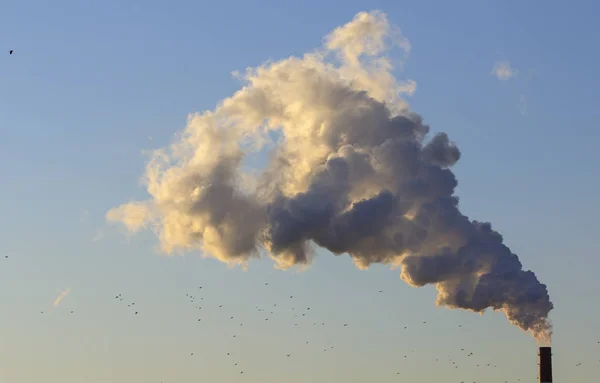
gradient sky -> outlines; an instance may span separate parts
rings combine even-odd
[[[0,382],[125,382],[341,382],[536,381],[536,341],[507,322],[502,313],[477,314],[434,307],[435,288],[411,288],[399,279],[399,271],[377,265],[366,271],[357,270],[347,256],[335,257],[322,251],[308,272],[274,270],[272,260],[252,261],[247,272],[194,254],[166,258],[155,250],[157,241],[149,232],[133,236],[105,223],[106,210],[129,200],[147,197],[139,182],[145,163],[144,150],[166,146],[185,125],[188,113],[211,109],[240,86],[230,72],[319,48],[322,37],[363,10],[381,9],[412,43],[412,51],[400,77],[416,80],[417,92],[406,100],[435,131],[446,131],[463,154],[455,168],[462,211],[473,219],[490,221],[521,260],[548,287],[553,303],[555,381],[592,381],[600,372],[600,289],[596,280],[600,207],[596,197],[600,186],[597,153],[599,109],[595,106],[600,79],[597,73],[599,31],[595,26],[600,6],[592,1],[559,2],[403,1],[305,1],[296,5],[273,1],[205,2],[183,1],[3,1],[0,7],[0,77],[0,253],[0,292]],[[509,62],[518,75],[505,81],[490,74],[496,62]],[[256,306],[274,311],[269,322]],[[70,291],[54,309],[55,299],[69,287]],[[460,365],[456,370],[447,360],[448,354]],[[293,316],[309,307],[306,318]],[[198,296],[192,305],[185,293]],[[135,301],[134,311],[122,303]],[[467,358],[461,348],[476,354]],[[114,299],[121,292],[125,302]]]

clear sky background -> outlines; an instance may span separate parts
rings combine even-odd
[[[105,222],[106,210],[130,200],[147,198],[138,180],[145,166],[144,150],[166,146],[185,125],[188,113],[205,111],[240,87],[230,72],[319,48],[322,37],[363,10],[381,9],[412,43],[412,51],[400,77],[416,80],[417,92],[407,100],[434,130],[447,132],[464,154],[455,168],[462,211],[473,219],[490,221],[525,265],[547,284],[553,303],[555,381],[593,381],[600,373],[599,245],[596,238],[600,225],[598,139],[598,53],[597,2],[469,1],[308,1],[295,3],[274,1],[204,2],[188,1],[3,1],[0,7],[0,297],[0,381],[15,383],[44,382],[291,382],[344,382],[536,381],[536,341],[508,323],[501,313],[476,314],[434,307],[435,288],[413,289],[399,279],[399,271],[377,265],[366,271],[357,270],[347,256],[335,257],[322,251],[308,272],[274,270],[271,260],[253,261],[247,272],[192,253],[168,258],[155,251],[156,239],[149,233],[129,237]],[[496,61],[509,62],[518,75],[503,81],[490,74]],[[67,288],[72,289],[55,309],[51,303]],[[195,304],[185,295],[196,295]]]

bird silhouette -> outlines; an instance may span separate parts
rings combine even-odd
[[[12,55],[14,51],[15,50],[10,50],[9,53],[9,55]]]

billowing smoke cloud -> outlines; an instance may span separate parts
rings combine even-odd
[[[228,264],[246,265],[250,257],[270,256],[281,269],[309,263],[316,245],[338,254],[348,254],[361,269],[378,262],[402,267],[401,278],[414,287],[434,284],[438,290],[437,305],[482,312],[487,308],[504,311],[510,322],[540,338],[551,334],[547,315],[553,307],[546,288],[531,271],[524,271],[520,262],[489,223],[474,221],[460,213],[454,190],[458,183],[450,168],[460,157],[460,151],[444,132],[425,140],[429,128],[418,114],[411,111],[400,95],[415,92],[414,81],[398,82],[392,74],[393,67],[386,54],[388,47],[398,47],[407,55],[411,46],[380,12],[361,13],[326,37],[324,47],[299,59],[294,57],[246,70],[245,86],[211,111],[190,116],[187,127],[169,148],[156,151],[147,165],[145,179],[150,200],[125,204],[108,212],[107,219],[124,223],[131,231],[153,228],[166,254],[176,249],[197,249]],[[269,150],[269,164],[256,175],[242,171],[252,153]]]
[[[69,288],[67,288],[67,289],[60,293],[60,295],[54,300],[53,305],[54,308],[58,307],[58,306],[63,299],[70,293],[71,289]]]

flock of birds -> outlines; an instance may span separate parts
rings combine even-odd
[[[316,312],[309,307],[298,308],[293,306],[290,307],[293,321],[293,326],[297,327],[304,325],[323,327],[327,326],[326,322],[316,320],[314,315],[311,317],[310,314]],[[256,313],[263,313],[263,320],[268,321],[275,316],[278,307],[277,303],[273,303],[268,307],[255,306]],[[205,311],[205,306],[202,306],[202,301],[204,301],[204,296],[198,296],[197,293],[186,293],[185,297],[188,299],[190,304],[194,305],[194,308],[200,312]],[[454,368],[458,368],[457,362],[449,354],[445,359],[452,364]],[[477,364],[477,367],[485,367],[496,368],[497,366],[490,363],[483,364]],[[335,345],[330,345],[322,350],[327,352],[335,349]],[[344,328],[348,327],[350,323],[338,323],[337,326]],[[239,367],[239,361],[233,360],[233,367]],[[224,304],[217,304],[216,309],[223,309]],[[286,358],[292,358],[292,353],[284,353]],[[302,318],[312,318],[304,323],[300,322]],[[475,352],[470,352],[465,356],[469,357],[474,356]],[[204,318],[198,317],[196,322],[201,322]],[[203,286],[199,286],[198,289],[199,292],[203,291]],[[295,295],[290,295],[288,300],[293,300]],[[229,357],[233,354],[227,351],[226,356]],[[240,368],[239,374],[244,374],[244,370]],[[229,320],[234,320],[235,316],[229,316]],[[410,326],[404,326],[403,329],[408,330]],[[237,334],[233,333],[231,337],[236,338]],[[403,356],[404,360],[408,358],[408,354]],[[379,295],[383,293],[383,290],[378,290]],[[423,325],[427,324],[427,321],[422,321]],[[240,322],[239,325],[241,327],[245,324]],[[263,284],[269,286],[268,281]],[[461,328],[463,324],[459,324],[458,327]],[[399,370],[395,375],[400,375]],[[306,340],[304,344],[310,344]],[[465,352],[465,349],[461,349],[461,352]],[[189,355],[194,356],[193,351]],[[441,361],[437,357],[436,362]],[[119,293],[116,298],[120,297]],[[411,352],[415,352],[414,348]]]
[[[465,358],[474,359],[471,367],[482,368],[498,368],[496,364],[476,360],[475,352],[461,348],[456,350],[457,355],[446,355],[441,358],[435,358],[435,363],[445,363],[455,369],[459,369],[459,360],[462,355],[464,364]],[[324,327],[329,326],[323,321],[316,320],[315,310],[311,310],[311,307],[304,307],[300,308],[293,305],[287,307],[290,311],[293,326],[297,327],[305,325],[311,326]],[[200,293],[206,290],[202,286],[198,286],[198,291],[193,293],[186,293],[185,296],[189,303],[200,313],[206,312],[207,308],[211,307],[215,309],[223,311],[222,318],[224,320],[234,321],[236,317],[224,313],[224,304],[205,304],[204,295]],[[256,312],[262,314],[263,321],[268,321],[276,315],[277,310],[283,308],[284,304],[273,303],[267,306],[255,306]],[[239,375],[244,374],[244,369],[241,368],[239,360],[232,358],[233,352],[227,352],[226,356],[233,359],[231,361],[233,367],[239,369]],[[333,344],[323,348],[323,352],[330,352],[336,348]],[[332,326],[345,328],[351,325],[348,323],[338,323]],[[114,298],[124,303],[123,295],[119,293]],[[292,353],[285,352],[282,356],[289,358],[293,357]],[[203,318],[201,315],[195,318],[196,322],[202,322]],[[126,307],[133,307],[136,302],[129,302]],[[403,326],[403,330],[409,330],[415,327]],[[289,300],[293,301],[295,295],[289,295]],[[409,354],[405,354],[402,359],[409,359]],[[463,324],[458,324],[457,329],[463,328]],[[575,367],[581,366],[583,362],[578,362]],[[239,327],[243,327],[244,323],[239,321]],[[422,321],[421,325],[426,325],[428,321]],[[401,375],[401,371],[397,371],[394,375]],[[233,333],[231,338],[236,338],[237,334]],[[385,292],[382,290],[378,290],[379,295]],[[517,382],[522,382],[521,378],[517,378]],[[269,283],[265,282],[264,285],[269,287]],[[138,311],[134,311],[134,315],[138,315]],[[194,352],[190,352],[190,356],[194,356]],[[410,352],[417,352],[413,348]],[[468,383],[463,380],[459,383]],[[307,346],[309,341],[304,341]],[[300,321],[304,319],[304,323]]]
[[[344,328],[351,327],[351,323],[341,322],[333,324],[318,316],[318,311],[306,306],[300,307],[296,302],[294,295],[286,295],[287,302],[277,302],[253,307],[258,315],[257,319],[265,322],[279,318],[285,318],[292,319],[290,324],[294,327],[309,326],[317,327],[328,330],[334,327]],[[198,286],[197,291],[185,293],[185,298],[197,313],[192,320],[199,324],[204,323],[210,309],[216,310],[216,316],[220,322],[227,321],[236,327],[228,326],[228,328],[244,328],[244,322],[236,320],[236,316],[229,312],[224,304],[213,301],[209,295],[205,294],[207,289],[202,286]],[[432,359],[431,364],[446,364],[446,367],[457,369],[462,365],[468,364],[470,367],[495,369],[497,365],[481,359],[476,356],[475,352],[464,348],[457,348],[454,353]],[[122,293],[116,293],[112,299],[127,307],[134,316],[140,315],[135,301],[124,297]],[[225,356],[231,359],[231,366],[236,369],[241,376],[246,372],[242,367],[242,361],[234,357],[234,352],[228,351]],[[419,327],[405,325],[399,327],[399,330],[411,331]],[[335,349],[335,345],[327,344],[321,352],[330,352]],[[415,348],[411,352],[399,355],[404,360],[409,360],[411,353],[416,353]],[[294,354],[288,351],[282,351],[282,357],[293,358]],[[429,322],[423,321],[415,326],[425,326]],[[232,332],[229,336],[237,338],[238,332]],[[584,362],[577,362],[574,367],[580,367]],[[462,328],[464,324],[457,324],[457,331]],[[383,294],[384,290],[378,290],[378,294]],[[395,375],[402,375],[400,371],[396,371]],[[263,286],[269,286],[269,282],[265,282]],[[304,341],[305,345],[309,345],[309,341]],[[70,314],[74,314],[74,310],[70,310]],[[193,350],[189,356],[194,356]],[[521,382],[520,377],[516,382]],[[10,258],[6,254],[5,259]],[[466,383],[463,379],[460,383]],[[44,314],[44,310],[39,313]],[[600,341],[597,342],[600,347]]]

